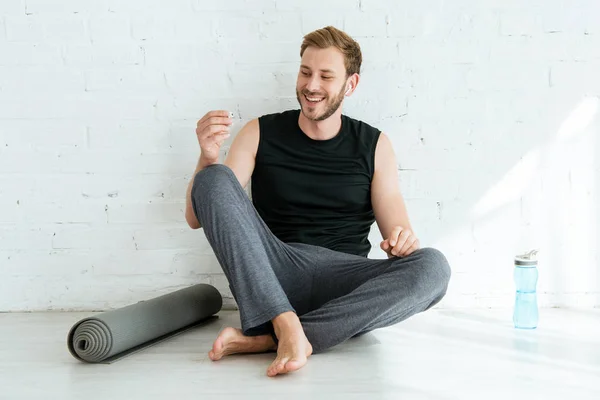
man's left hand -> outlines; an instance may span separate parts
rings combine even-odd
[[[380,247],[388,254],[388,258],[393,256],[402,257],[409,255],[420,248],[420,242],[411,230],[405,229],[399,225],[393,228],[389,237],[381,242]]]

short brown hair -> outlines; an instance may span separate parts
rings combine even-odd
[[[302,56],[307,47],[312,46],[323,49],[333,46],[342,52],[344,56],[344,60],[346,71],[346,75],[349,76],[355,73],[359,74],[362,61],[362,56],[359,44],[344,32],[332,26],[327,27],[316,30],[305,35],[301,47],[300,56]]]

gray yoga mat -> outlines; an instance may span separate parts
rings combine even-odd
[[[206,324],[217,318],[214,314],[218,313],[222,306],[222,297],[218,290],[209,284],[198,284],[153,299],[139,302],[122,308],[101,313],[78,321],[70,330],[68,334],[68,348],[72,355],[79,360],[91,363],[110,363],[158,342],[171,337],[193,327]]]

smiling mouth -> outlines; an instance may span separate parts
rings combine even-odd
[[[323,101],[324,99],[324,97],[309,97],[306,95],[304,95],[305,99],[310,103],[308,104],[317,104]]]

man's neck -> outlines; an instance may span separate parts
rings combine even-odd
[[[307,136],[314,140],[327,140],[333,138],[339,133],[341,126],[341,120],[342,110],[341,106],[336,112],[326,119],[321,121],[313,121],[308,119],[301,110],[298,123],[301,129]]]

